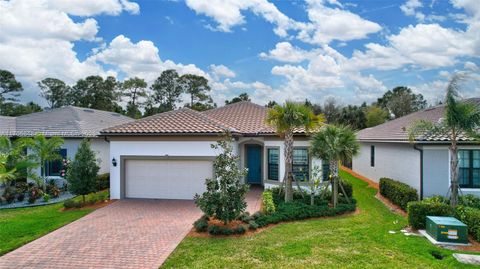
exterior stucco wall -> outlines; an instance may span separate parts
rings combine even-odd
[[[199,156],[215,156],[219,153],[216,150],[212,149],[210,145],[215,142],[216,138],[212,138],[212,141],[110,141],[110,159],[116,158],[117,166],[115,167],[110,163],[110,194],[112,199],[120,199],[121,193],[121,182],[120,173],[121,169],[120,156]],[[237,148],[235,144],[233,148]]]
[[[423,182],[423,190],[424,198],[435,195],[439,195],[446,196],[448,191],[449,185],[449,155],[448,148],[444,147],[429,147],[424,149],[424,168],[423,173],[424,177]]]
[[[217,137],[212,137],[212,140],[191,141],[173,140],[167,140],[163,141],[160,139],[148,141],[141,141],[142,138],[125,140],[114,140],[110,141],[110,155],[108,163],[110,167],[110,193],[112,199],[120,199],[121,195],[121,169],[120,156],[173,156],[217,156],[219,152],[211,148],[211,144],[216,142]],[[243,168],[245,165],[245,145],[250,144],[258,144],[262,146],[262,167],[263,183],[266,188],[277,186],[279,182],[270,181],[266,180],[267,176],[266,164],[267,160],[267,147],[278,147],[280,151],[279,169],[280,183],[283,177],[285,171],[283,151],[284,150],[283,141],[276,137],[241,137],[233,144],[234,153],[240,156],[240,161],[239,166]],[[294,147],[309,147],[309,141],[306,138],[294,140]],[[310,166],[318,166],[321,170],[321,160],[311,158]],[[110,163],[114,157],[117,162],[116,168]]]
[[[353,158],[352,166],[354,171],[378,183],[380,178],[385,177],[391,178],[410,185],[420,191],[420,155],[419,151],[415,150],[411,144],[405,143],[372,143],[360,142],[360,153]],[[370,167],[370,149],[371,145],[375,145],[375,167]]]

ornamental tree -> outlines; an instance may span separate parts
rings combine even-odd
[[[84,139],[81,143],[76,154],[75,153],[75,158],[71,163],[67,172],[67,180],[69,184],[69,191],[74,194],[78,195],[82,195],[83,203],[85,203],[85,195],[96,191],[96,180],[99,169],[96,158],[95,153],[91,150],[89,140]]]
[[[246,176],[247,169],[240,169],[238,166],[239,157],[233,153],[232,144],[233,140],[228,134],[225,138],[211,145],[213,149],[222,151],[215,159],[213,164],[214,176],[206,179],[206,190],[202,195],[196,194],[194,198],[196,205],[203,211],[206,216],[215,218],[222,221],[226,224],[238,218],[245,210],[247,205],[245,199],[245,195],[249,189],[248,185],[241,183],[240,179]]]

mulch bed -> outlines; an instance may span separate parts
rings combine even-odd
[[[393,212],[402,216],[406,217],[408,216],[407,212],[397,205],[394,204],[388,199],[383,196],[378,192],[377,193],[374,197],[380,201]]]

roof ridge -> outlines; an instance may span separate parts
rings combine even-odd
[[[214,108],[204,111],[201,112],[202,114],[208,112],[206,113],[210,112],[217,111],[225,109],[244,104],[250,104],[250,105],[265,109],[267,108],[263,106],[250,101],[244,100],[241,101],[225,105],[220,107]]]

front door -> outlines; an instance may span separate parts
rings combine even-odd
[[[248,168],[247,181],[250,184],[261,184],[261,146],[257,145],[246,145],[247,160],[247,164],[246,167]]]

